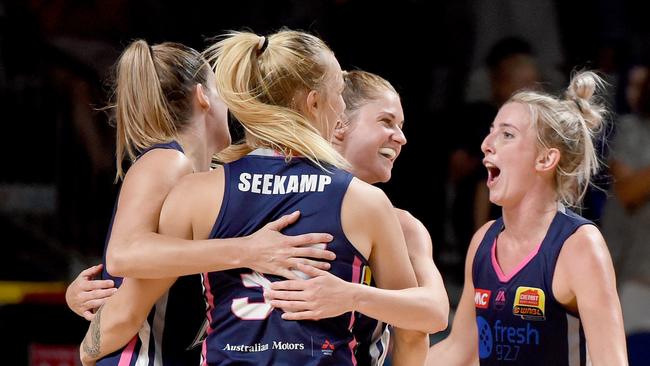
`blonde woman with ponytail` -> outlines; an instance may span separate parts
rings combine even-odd
[[[492,202],[502,207],[502,217],[486,224],[474,234],[467,255],[464,288],[449,337],[430,349],[427,365],[462,365],[479,363],[483,365],[627,365],[622,316],[612,262],[604,240],[596,226],[572,211],[569,207],[578,207],[592,176],[600,169],[593,143],[595,135],[601,131],[605,111],[595,93],[603,87],[603,80],[594,73],[586,71],[574,75],[563,99],[539,92],[518,91],[502,106],[481,146],[488,175],[487,184]]]
[[[101,364],[176,365],[197,364],[200,359],[200,350],[193,345],[201,337],[205,305],[201,297],[201,280],[199,275],[186,276],[206,271],[248,267],[264,273],[295,276],[290,270],[299,260],[326,270],[330,264],[304,258],[333,258],[332,253],[316,248],[300,248],[301,245],[328,242],[330,234],[316,234],[288,237],[278,232],[299,217],[295,212],[266,225],[262,224],[242,238],[193,241],[158,234],[158,221],[164,200],[173,187],[185,175],[209,170],[212,156],[230,145],[226,106],[217,91],[215,77],[204,57],[194,49],[175,43],[166,43],[150,46],[143,40],[137,40],[128,46],[117,62],[114,103],[117,137],[117,179],[124,179],[107,239],[103,280],[92,280],[102,267],[98,266],[82,272],[68,289],[66,298],[74,311],[92,321],[81,347],[81,358],[84,365]],[[184,276],[162,297],[149,317],[137,307],[137,278],[163,278],[180,275]],[[129,159],[130,167],[126,173],[122,166],[125,159]],[[120,288],[116,291],[112,287],[113,283]]]
[[[416,286],[415,276],[410,265],[399,222],[388,199],[380,190],[354,178],[344,170],[348,165],[329,143],[330,137],[345,108],[341,94],[344,87],[341,69],[331,50],[317,37],[301,32],[283,30],[265,38],[246,32],[233,32],[208,49],[209,60],[213,63],[220,95],[234,116],[245,128],[246,139],[219,154],[225,164],[211,171],[183,178],[166,199],[160,218],[160,232],[188,239],[200,239],[245,235],[257,229],[266,221],[299,209],[303,218],[285,230],[288,234],[298,234],[314,231],[331,233],[334,238],[326,247],[337,255],[329,271],[346,281],[370,283],[371,279],[380,287],[398,289]],[[359,316],[353,312],[320,321],[286,321],[264,296],[271,283],[284,278],[276,276],[267,276],[249,269],[205,273],[204,284],[209,325],[203,347],[205,365],[356,365],[357,342],[353,332]],[[422,333],[399,330],[395,332],[395,364],[416,365],[424,362],[424,353],[415,353],[405,347],[410,338]],[[139,306],[148,309],[174,280],[144,281],[140,287]],[[293,269],[297,275],[305,277],[302,264]]]

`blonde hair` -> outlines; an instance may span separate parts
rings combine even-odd
[[[325,55],[333,53],[323,41],[312,35],[302,32],[287,30],[282,30],[265,39],[249,32],[232,32],[207,50],[207,57],[215,72],[218,89],[223,100],[232,114],[243,126],[247,133],[244,143],[232,145],[227,149],[218,154],[217,158],[225,162],[234,161],[258,147],[270,147],[283,152],[289,160],[294,152],[305,157],[323,169],[323,162],[339,168],[347,168],[347,163],[320,134],[309,120],[299,112],[298,98],[306,95],[312,90],[319,90],[325,97],[330,91],[325,90],[323,83],[328,76],[330,66]]]
[[[356,119],[356,115],[359,109],[371,101],[379,99],[384,91],[389,91],[395,93],[399,98],[399,95],[392,85],[388,81],[377,75],[369,72],[358,70],[352,71],[345,71],[343,75],[345,86],[343,93],[343,98],[346,104],[345,115],[345,122],[350,123]]]
[[[557,148],[560,152],[560,160],[557,166],[555,178],[556,191],[561,202],[570,206],[579,205],[590,183],[592,176],[598,172],[600,164],[593,140],[603,130],[604,117],[607,111],[600,97],[596,96],[594,92],[603,90],[605,83],[595,72],[583,71],[573,75],[563,98],[558,98],[541,92],[529,91],[518,92],[510,98],[507,102],[517,102],[527,105],[531,113],[531,119],[537,134],[538,145],[542,148]]]
[[[115,111],[116,137],[116,158],[117,168],[116,181],[125,175],[121,164],[126,156],[132,161],[136,159],[138,152],[158,143],[167,142],[177,137],[177,133],[187,124],[192,112],[192,97],[195,86],[200,83],[205,85],[210,71],[209,66],[198,51],[181,44],[168,42],[150,47],[145,40],[136,40],[125,49],[117,63],[112,107]]]

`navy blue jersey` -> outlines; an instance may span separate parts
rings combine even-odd
[[[273,282],[284,278],[260,274],[249,269],[238,269],[208,273],[204,280],[209,307],[208,316],[210,324],[204,350],[208,365],[355,365],[357,342],[353,332],[356,316],[351,313],[319,321],[286,321],[281,318],[281,311],[270,306],[263,297],[263,289]],[[269,150],[260,149],[234,162],[224,165],[225,181],[225,192],[220,212],[211,233],[210,238],[241,237],[255,232],[268,222],[300,209],[301,216],[298,222],[284,230],[285,234],[294,235],[312,232],[327,232],[335,237],[326,247],[337,254],[329,272],[347,281],[361,283],[367,261],[346,238],[341,225],[341,205],[352,177],[350,173],[331,167],[327,173],[303,158],[294,158],[289,161]]]
[[[206,305],[201,296],[202,291],[202,283],[200,275],[180,277],[167,293],[158,300],[139,332],[125,347],[98,361],[97,366],[174,366],[197,365],[200,361],[200,342],[205,329],[205,313]],[[184,153],[181,147],[175,140],[168,143],[154,145],[140,153],[138,158],[154,149],[172,149]],[[123,278],[112,276],[106,271],[105,249],[104,254],[104,267],[103,278],[114,280],[116,287],[120,287]],[[115,213],[115,208],[106,240],[107,247],[110,237]]]
[[[358,345],[356,354],[357,358],[357,364],[360,366],[383,366],[387,355],[390,338],[390,329],[388,324],[384,323],[356,311],[355,316],[356,316],[354,332]],[[362,278],[365,279],[364,284],[374,286],[376,286],[372,280],[370,267],[365,266]]]
[[[496,365],[505,364],[533,366],[538,365],[569,366],[586,364],[587,355],[583,329],[579,316],[567,310],[555,299],[552,289],[553,277],[558,256],[564,243],[580,226],[593,223],[562,207],[556,214],[542,242],[509,276],[503,275],[496,258],[496,247],[497,237],[505,226],[501,217],[490,226],[478,248],[473,262],[472,275],[475,291],[475,306],[479,340],[479,356],[481,365]]]

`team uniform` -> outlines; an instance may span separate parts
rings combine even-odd
[[[284,278],[260,274],[249,269],[236,269],[207,273],[204,278],[209,322],[208,334],[203,346],[204,365],[357,365],[356,351],[359,344],[354,332],[358,315],[349,313],[319,321],[288,321],[281,319],[281,310],[272,308],[263,298],[263,290],[273,282]],[[290,236],[311,232],[326,232],[334,235],[334,240],[327,244],[327,249],[336,253],[336,260],[332,261],[330,272],[344,280],[356,283],[370,283],[370,273],[367,261],[346,238],[341,225],[341,207],[344,196],[352,179],[352,175],[342,170],[331,167],[326,172],[303,158],[294,158],[287,162],[284,157],[269,149],[259,149],[236,161],[224,165],[225,189],[220,211],[209,238],[241,237],[253,233],[266,223],[299,209],[302,218],[282,232]]]
[[[197,365],[200,361],[200,344],[203,339],[206,324],[205,319],[206,303],[201,297],[202,289],[201,275],[179,277],[175,284],[156,303],[139,332],[125,347],[103,358],[97,362],[97,366],[178,366]],[[172,149],[183,153],[182,147],[175,141],[155,145],[141,152],[138,157],[142,156],[153,149]],[[116,287],[120,287],[123,278],[112,276],[106,271],[105,249],[103,279],[113,279]],[[109,241],[115,214],[114,209],[106,241],[106,247]]]
[[[490,226],[477,250],[472,267],[472,277],[475,290],[475,305],[479,342],[479,358],[481,366],[506,364],[531,366],[538,365],[570,366],[590,364],[587,353],[583,328],[579,316],[565,309],[555,298],[552,290],[553,276],[560,251],[566,239],[572,235],[580,226],[592,223],[562,206],[556,214],[541,244],[508,276],[503,274],[496,259],[496,243],[498,235],[504,228],[503,219],[499,218]]]
[[[379,321],[357,312],[355,313],[356,319],[354,332],[358,342],[357,354],[357,365],[380,366],[384,364],[387,354],[390,338],[390,328],[388,324]]]

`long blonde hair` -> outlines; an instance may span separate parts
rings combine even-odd
[[[287,30],[282,30],[265,38],[249,32],[232,32],[206,50],[207,58],[212,65],[216,76],[217,87],[223,100],[232,114],[243,126],[247,133],[244,143],[232,145],[217,155],[218,160],[227,162],[235,160],[258,147],[269,147],[284,152],[289,160],[294,152],[305,157],[322,168],[324,163],[340,168],[347,168],[347,163],[341,156],[300,111],[297,99],[305,96],[312,90],[319,90],[325,97],[329,91],[324,88],[323,83],[328,76],[329,65],[325,56],[333,53],[322,40],[312,35],[302,32]]]
[[[555,184],[559,200],[565,204],[572,206],[578,205],[584,196],[591,180],[592,176],[598,172],[600,164],[593,141],[602,130],[604,117],[607,112],[601,99],[594,92],[604,89],[605,82],[594,72],[584,71],[575,74],[572,78],[563,98],[558,98],[542,92],[528,91],[519,92],[512,96],[508,102],[516,102],[525,104],[529,108],[534,129],[537,131],[537,138],[539,146],[543,148],[557,148],[560,152],[560,160],[556,169]]]
[[[169,141],[176,138],[178,133],[189,121],[192,111],[192,97],[195,86],[200,83],[206,85],[210,69],[208,64],[199,52],[182,44],[167,42],[150,47],[145,40],[136,40],[127,47],[118,60],[116,70],[116,81],[114,87],[113,104],[117,134],[116,139],[116,158],[117,168],[116,181],[125,175],[121,164],[126,156],[133,162],[139,152],[155,144]]]

